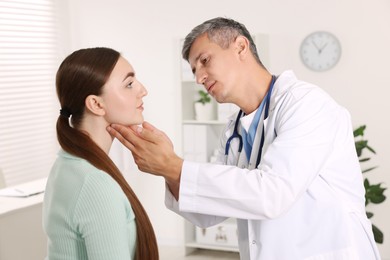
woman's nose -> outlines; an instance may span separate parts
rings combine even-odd
[[[141,83],[141,92],[140,92],[142,97],[147,95],[148,93],[148,92],[144,85]]]

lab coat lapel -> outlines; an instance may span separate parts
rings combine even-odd
[[[237,166],[243,169],[246,168],[248,168],[248,161],[244,147],[243,146],[242,152],[239,154]],[[241,136],[242,136],[243,132],[242,134],[242,128],[240,123],[239,129],[240,130],[238,130]],[[238,147],[237,148],[238,150]]]
[[[238,161],[238,162],[237,166],[243,169],[246,168],[248,168],[248,162],[245,152],[245,150],[243,149],[239,156]]]
[[[266,124],[268,119],[264,120],[264,109],[258,124],[254,141],[252,146],[252,150],[250,160],[248,167],[249,170],[255,169],[257,166],[257,161],[259,150],[261,139],[262,134],[263,130],[263,125]]]

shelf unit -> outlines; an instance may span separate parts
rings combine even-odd
[[[181,84],[180,86],[181,100],[182,154],[183,158],[187,160],[202,162],[210,162],[217,147],[220,136],[227,121],[226,119],[229,114],[233,113],[237,108],[236,106],[227,104],[218,104],[212,99],[213,120],[201,121],[195,119],[194,103],[198,98],[197,93],[204,87],[196,83],[189,65],[184,59],[181,63]],[[228,220],[214,227],[209,228],[205,230],[196,227],[191,223],[185,220],[185,253],[189,254],[196,249],[205,249],[227,251],[238,252],[238,248],[237,241],[213,239],[219,235],[217,234],[223,232],[222,237],[226,232],[227,227],[232,234],[231,230],[234,229],[233,234],[236,237],[236,224],[234,219],[228,219]],[[198,236],[204,232],[208,235],[201,238]]]

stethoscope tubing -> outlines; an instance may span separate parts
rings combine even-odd
[[[233,133],[228,139],[225,146],[225,150],[226,162],[227,162],[228,153],[230,148],[231,143],[234,138],[238,138],[239,142],[238,153],[237,157],[241,153],[243,146],[243,142],[242,137],[238,132],[238,127],[241,116],[242,118],[243,111],[240,109],[236,119],[234,128]],[[269,90],[266,97],[264,115],[264,120],[268,117],[270,101],[271,96],[274,84],[276,80],[276,76],[272,75],[272,79],[270,85]],[[264,132],[264,126],[263,124],[262,134],[259,149],[258,156],[257,154],[256,166],[258,166],[261,160],[262,150],[263,149],[265,136]]]

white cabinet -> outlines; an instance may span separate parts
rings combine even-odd
[[[46,182],[46,178],[22,184],[4,189],[0,189],[0,260],[37,259],[43,259],[46,257],[47,245],[47,239],[42,226],[42,204],[44,196],[43,192]],[[32,194],[38,194],[24,197],[20,197],[19,193]],[[15,197],[11,195],[18,193]]]

